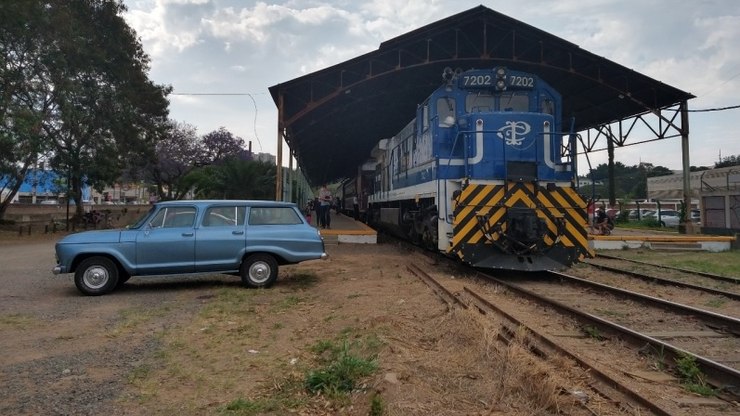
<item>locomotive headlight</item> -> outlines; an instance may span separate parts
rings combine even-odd
[[[506,75],[506,71],[505,68],[501,67],[498,67],[496,71],[496,75],[497,79],[505,79]]]
[[[499,90],[505,90],[506,88],[506,84],[505,80],[501,79],[500,79],[496,81],[496,89]]]

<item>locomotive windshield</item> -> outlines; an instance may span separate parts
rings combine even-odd
[[[468,113],[481,112],[502,111],[525,112],[529,112],[529,95],[527,92],[515,91],[500,93],[495,96],[487,92],[479,91],[481,92],[471,92],[466,97],[466,110]],[[495,104],[498,98],[498,105]]]

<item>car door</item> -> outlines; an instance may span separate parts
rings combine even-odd
[[[246,246],[245,229],[246,206],[238,204],[223,205],[219,204],[207,207],[201,220],[196,241],[196,272],[202,272],[238,270]]]
[[[136,239],[136,252],[137,274],[167,274],[190,273],[195,272],[195,251],[196,231],[194,227],[197,209],[193,206],[167,206],[161,208],[155,215],[150,222],[143,227],[139,232]]]

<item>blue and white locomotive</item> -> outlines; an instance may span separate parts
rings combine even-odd
[[[560,269],[593,255],[588,243],[586,202],[575,190],[575,141],[562,132],[562,101],[559,93],[535,75],[502,67],[492,69],[461,71],[444,70],[444,83],[418,107],[415,119],[392,138],[380,140],[372,151],[371,159],[358,169],[358,177],[351,186],[360,191],[365,217],[370,224],[384,228],[424,246],[444,252],[476,267],[521,270]]]

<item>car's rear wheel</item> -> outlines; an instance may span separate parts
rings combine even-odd
[[[114,262],[108,258],[100,256],[95,256],[83,260],[77,268],[75,274],[75,284],[79,291],[86,295],[96,296],[106,294],[112,291],[118,283],[119,277],[119,272]]]
[[[251,255],[244,260],[240,269],[241,279],[244,286],[255,288],[269,287],[276,281],[278,272],[278,264],[275,258],[269,254],[260,253]]]

